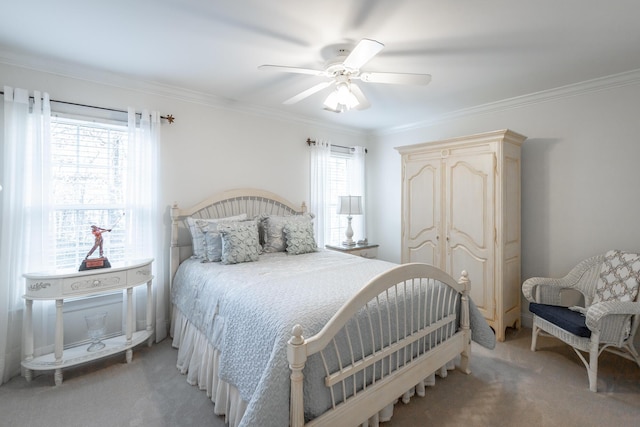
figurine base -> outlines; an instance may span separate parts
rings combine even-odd
[[[83,260],[78,270],[78,271],[82,271],[94,269],[107,268],[111,268],[111,265],[109,261],[106,257],[101,257],[99,258],[95,258],[87,259]]]

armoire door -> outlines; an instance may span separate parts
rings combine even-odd
[[[445,251],[445,270],[455,277],[463,270],[467,270],[471,285],[470,295],[486,319],[494,319],[495,313],[495,265],[495,155],[491,153],[476,154],[468,155],[457,155],[446,159],[445,168]]]
[[[403,210],[405,214],[403,218],[402,257],[402,262],[422,262],[441,267],[442,258],[441,229],[441,159],[437,158],[406,163],[405,168],[403,203]]]

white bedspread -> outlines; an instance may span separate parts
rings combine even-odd
[[[286,357],[286,344],[291,335],[292,328],[297,322],[303,326],[305,336],[311,336],[318,332],[343,303],[372,278],[395,265],[381,260],[371,260],[331,251],[320,251],[316,253],[292,256],[285,253],[263,254],[257,262],[229,265],[214,263],[202,263],[198,260],[187,260],[179,268],[172,286],[172,301],[209,340],[220,353],[219,375],[221,379],[235,386],[248,404],[240,426],[288,426],[289,370]],[[327,406],[326,398],[310,395],[305,397],[311,416],[322,413]],[[472,328],[480,322],[481,330],[486,324],[472,304]]]

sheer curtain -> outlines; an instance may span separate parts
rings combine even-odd
[[[315,144],[310,147],[311,151],[310,156],[310,211],[316,215],[314,222],[317,243],[318,247],[324,248],[326,242],[328,244],[328,231],[325,226],[326,222],[329,217],[329,201],[330,193],[328,165],[331,152],[331,148],[330,142],[317,139]]]
[[[20,373],[22,328],[24,281],[22,274],[29,271],[50,269],[53,258],[47,251],[51,251],[51,209],[48,170],[50,143],[50,108],[49,95],[34,91],[30,98],[28,90],[4,86],[4,130],[2,150],[2,190],[0,194],[2,215],[0,236],[0,384]],[[46,311],[51,304],[42,303],[33,305],[33,322],[46,326]],[[42,336],[35,336],[35,354],[42,353]]]
[[[131,106],[128,110],[128,174],[126,196],[127,212],[132,213],[127,216],[127,259],[154,258],[153,269],[154,278],[152,290],[155,310],[155,328],[156,342],[167,337],[168,307],[166,303],[168,296],[168,288],[163,281],[164,255],[158,236],[162,235],[161,210],[159,206],[159,175],[158,171],[160,144],[160,112],[144,110],[137,114]],[[144,329],[146,322],[146,316],[144,312],[146,293],[146,287],[138,286],[134,292],[137,329]]]
[[[363,239],[367,237],[366,230],[366,196],[365,173],[365,158],[366,151],[364,147],[357,146],[353,148],[351,166],[348,172],[348,180],[349,194],[362,196],[362,215],[354,216],[352,222],[352,227],[354,231],[354,235],[359,240]]]

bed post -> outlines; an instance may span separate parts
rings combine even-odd
[[[170,209],[171,223],[171,230],[170,253],[170,266],[169,287],[171,288],[172,283],[178,267],[180,263],[180,249],[178,245],[178,229],[179,209],[176,201]]]
[[[471,353],[471,340],[470,319],[469,298],[470,286],[471,284],[466,270],[463,270],[460,278],[458,282],[463,286],[463,289],[461,297],[461,319],[460,323],[464,336],[464,348],[461,354],[460,369],[467,374],[471,373],[469,366],[469,361]]]
[[[302,335],[303,331],[301,325],[294,325],[292,332],[292,338],[288,341],[287,352],[287,357],[291,373],[290,378],[291,382],[290,399],[290,427],[300,427],[304,426],[303,380],[304,376],[302,372],[304,368],[307,359],[305,339]]]

